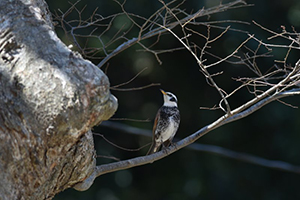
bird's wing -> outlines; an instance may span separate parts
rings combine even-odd
[[[159,144],[156,144],[155,139],[155,134],[157,125],[160,118],[160,110],[159,110],[156,115],[154,122],[152,133],[153,133],[152,142],[152,144],[146,155],[149,155],[157,151],[158,146],[157,145]]]
[[[155,134],[158,122],[160,118],[160,110],[159,110],[156,115],[154,123],[152,132],[153,134],[153,141],[155,137]]]

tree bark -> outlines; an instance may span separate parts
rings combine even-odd
[[[117,99],[109,92],[109,81],[105,74],[93,64],[70,50],[57,38],[52,25],[51,15],[44,0],[0,0],[0,7],[0,180],[0,199],[51,199],[55,194],[84,180],[93,172],[96,164],[91,127],[111,117],[117,108]]]

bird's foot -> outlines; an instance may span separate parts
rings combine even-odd
[[[165,154],[169,155],[168,151],[168,147],[166,147],[163,143],[161,151],[162,150]]]
[[[177,151],[178,150],[177,145],[175,143],[171,142],[170,141],[170,146],[174,147]]]

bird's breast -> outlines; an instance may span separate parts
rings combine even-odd
[[[165,124],[165,128],[160,132],[160,136],[156,139],[159,141],[163,141],[164,142],[171,138],[173,138],[177,130],[178,126],[173,120],[169,120],[167,124]]]

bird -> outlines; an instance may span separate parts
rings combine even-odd
[[[164,102],[161,108],[157,112],[153,127],[153,138],[152,145],[149,150],[147,154],[148,155],[152,154],[158,151],[163,144],[163,147],[167,147],[171,144],[174,137],[178,129],[180,122],[180,113],[177,104],[177,98],[173,93],[169,92],[165,92],[163,89],[160,90],[163,95]]]

